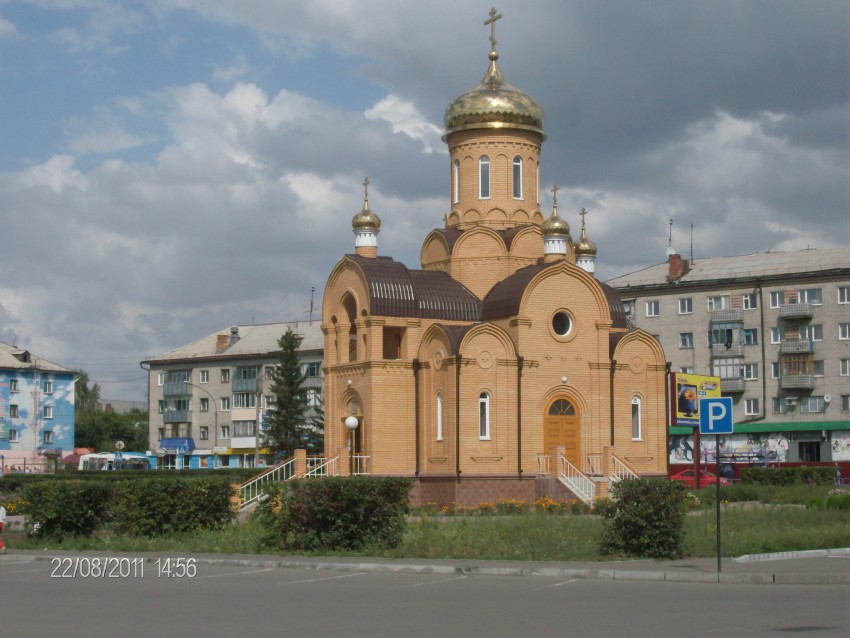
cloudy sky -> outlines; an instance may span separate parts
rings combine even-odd
[[[384,220],[378,250],[417,268],[421,241],[449,209],[449,161],[440,137],[446,103],[479,82],[487,67],[489,0],[239,0],[150,0],[117,3],[98,0],[0,0],[0,340],[30,349],[36,356],[88,372],[107,398],[144,400],[145,376],[138,362],[235,324],[308,320],[312,286],[319,307],[326,277],[341,254],[354,251],[350,219],[362,207],[362,178],[370,177],[370,205]],[[834,0],[697,1],[501,0],[497,35],[501,69],[510,83],[536,97],[546,113],[541,177],[545,188],[559,184],[559,211],[577,229],[581,207],[587,207],[589,236],[600,246],[596,272],[602,280],[665,261],[669,218],[674,219],[673,243],[684,256],[690,254],[691,229],[696,258],[850,244],[850,98],[850,2]],[[541,199],[544,212],[552,210],[548,189]]]

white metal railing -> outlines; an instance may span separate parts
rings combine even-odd
[[[596,487],[594,482],[563,456],[560,456],[559,460],[558,475],[559,480],[587,504],[592,503],[596,492]]]
[[[551,457],[549,454],[539,453],[537,454],[538,470],[538,475],[543,476],[549,476],[551,473],[550,464],[551,466]]]
[[[369,467],[370,456],[364,455],[355,455],[351,457],[352,469],[352,475],[366,475],[370,474]]]
[[[602,454],[593,454],[591,455],[586,455],[585,460],[585,473],[590,476],[602,476]]]
[[[622,461],[617,456],[612,456],[613,465],[612,469],[613,469],[612,475],[609,477],[611,482],[614,483],[618,481],[632,479],[639,479],[639,476],[633,471]]]
[[[266,485],[270,482],[285,481],[290,479],[294,476],[295,460],[293,457],[275,466],[267,471],[244,483],[240,487],[240,494],[241,502],[240,509],[244,509],[249,505],[259,500],[265,492]]]
[[[318,478],[337,475],[337,463],[339,456],[332,458],[317,465],[304,474],[304,478]]]

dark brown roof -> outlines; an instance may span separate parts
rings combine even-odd
[[[553,264],[538,264],[523,268],[495,285],[486,296],[483,301],[482,320],[487,321],[516,316],[519,312],[519,307],[523,293],[533,277]],[[603,283],[599,284],[608,302],[613,328],[628,328],[625,311],[618,294],[614,289]]]
[[[443,235],[447,243],[449,250],[450,255],[453,250],[455,244],[460,237],[464,233],[461,230],[453,228],[444,228],[440,229],[434,229]]]
[[[463,338],[469,330],[477,324],[471,324],[459,326],[453,326],[440,324],[440,327],[446,332],[451,350],[451,354],[456,355],[459,349],[460,344]]]
[[[444,236],[448,246],[450,254],[452,253],[455,245],[459,238],[466,232],[472,229],[462,230],[454,228],[437,228],[436,231]],[[518,233],[529,226],[533,226],[533,224],[525,224],[506,229],[494,229],[495,232],[500,235],[507,249],[510,250],[511,245],[513,240]]]
[[[552,264],[538,264],[523,268],[495,285],[486,296],[483,301],[481,320],[486,321],[516,316],[519,311],[519,307],[522,296],[528,284],[534,276]]]
[[[461,284],[442,271],[430,271],[412,270],[388,257],[367,258],[356,255],[348,256],[362,267],[366,278],[372,315],[379,316],[410,317],[459,321],[479,321],[482,301]]]

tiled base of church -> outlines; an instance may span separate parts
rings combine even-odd
[[[555,499],[572,499],[576,496],[555,478],[531,476],[519,479],[516,474],[505,476],[492,476],[482,477],[466,476],[458,480],[456,476],[420,477],[415,483],[411,493],[411,507],[417,507],[427,503],[433,503],[440,507],[450,505],[469,507],[487,503],[494,503],[502,499],[512,499],[530,504],[545,496]]]

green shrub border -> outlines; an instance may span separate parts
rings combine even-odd
[[[742,484],[776,485],[783,486],[799,484],[822,485],[830,485],[834,483],[835,469],[829,466],[803,466],[787,468],[777,467],[763,468],[743,468],[740,473]]]

